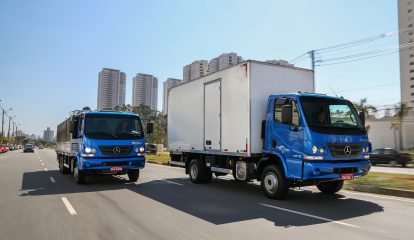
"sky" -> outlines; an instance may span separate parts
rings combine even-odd
[[[114,1],[93,0],[89,1],[75,0],[67,1],[39,0],[35,1],[1,0],[0,5],[0,101],[2,108],[13,108],[9,115],[16,115],[15,119],[25,133],[41,135],[46,127],[54,128],[68,116],[70,111],[88,106],[96,109],[98,78],[98,73],[104,67],[119,69],[127,74],[126,104],[132,101],[132,78],[138,73],[151,74],[159,78],[158,108],[162,110],[162,82],[170,77],[182,79],[182,67],[198,59],[209,60],[225,52],[234,52],[246,59],[260,60],[277,59],[291,60],[308,51],[373,36],[398,29],[397,0],[312,0],[287,1],[283,0],[211,0],[207,1],[173,0],[123,0]],[[335,93],[353,101],[367,97],[369,103],[376,105],[391,104],[400,101],[399,68],[398,52],[374,58],[348,63],[316,67],[316,91],[322,93]],[[398,35],[374,42],[370,45],[341,50],[344,55],[367,49],[376,49],[398,45]],[[328,59],[339,55],[335,52],[328,52],[317,58]],[[304,59],[297,66],[310,68],[310,59]]]

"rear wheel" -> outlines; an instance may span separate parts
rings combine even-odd
[[[199,159],[192,159],[189,165],[189,171],[190,179],[192,182],[197,184],[202,183],[206,183],[210,182],[212,177],[212,173],[210,169],[206,169],[202,164],[202,161]]]
[[[67,174],[69,172],[69,168],[68,168],[64,166],[64,162],[63,157],[60,157],[59,160],[59,169],[60,173],[65,174]]]
[[[135,170],[128,170],[128,177],[130,181],[135,182],[138,180],[139,176],[139,169]]]
[[[289,190],[289,186],[288,182],[283,173],[283,171],[280,166],[274,165],[270,165],[266,167],[265,167],[262,173],[261,178],[261,185],[262,189],[266,196],[272,199],[283,199],[287,194]]]
[[[341,190],[344,182],[341,180],[336,180],[338,181],[321,182],[316,185],[317,188],[323,193],[329,194],[333,194]]]

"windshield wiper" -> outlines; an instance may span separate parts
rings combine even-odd
[[[118,136],[120,134],[128,134],[129,135],[141,137],[143,135],[140,133],[135,131],[132,131],[128,132],[117,132]]]

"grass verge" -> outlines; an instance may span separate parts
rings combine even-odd
[[[366,176],[358,178],[352,181],[346,181],[345,184],[349,186],[360,185],[371,186],[381,188],[388,188],[406,190],[414,191],[414,175],[398,174],[387,173],[373,172],[369,172]]]
[[[168,152],[161,152],[163,153],[151,154],[147,154],[146,156],[146,160],[151,163],[163,164],[167,164],[170,160],[170,157]]]

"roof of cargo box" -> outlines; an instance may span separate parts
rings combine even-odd
[[[212,73],[209,73],[205,75],[186,82],[182,82],[181,84],[174,86],[169,89],[170,90],[179,86],[195,81],[203,78],[211,74],[215,74],[229,69],[232,68],[242,65],[246,63],[254,63],[266,65],[275,66],[283,68],[287,68],[299,70],[309,72],[314,72],[310,69],[300,68],[298,67],[285,65],[268,62],[266,62],[255,60],[246,60],[242,62],[232,66],[216,71]]]

